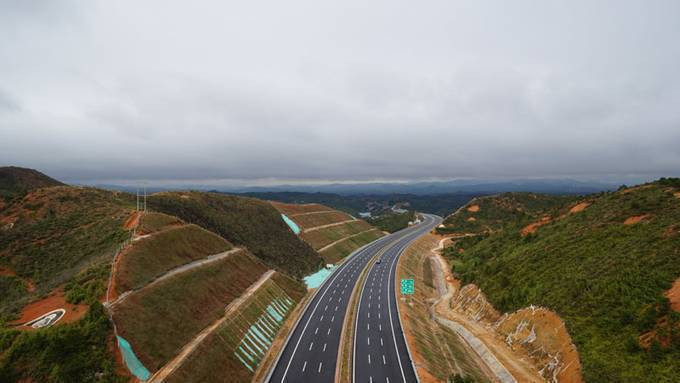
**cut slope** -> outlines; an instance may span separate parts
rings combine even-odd
[[[221,260],[178,274],[131,295],[113,308],[113,317],[120,335],[130,343],[138,357],[149,370],[155,371],[179,353],[180,349],[204,328],[222,316],[225,308],[230,302],[238,297],[268,269],[255,258],[245,252],[238,252]]]
[[[252,198],[231,196],[215,193],[189,192],[169,192],[152,195],[148,199],[148,204],[154,210],[176,216],[187,222],[193,223],[218,234],[236,246],[243,246],[271,267],[279,269],[292,276],[300,278],[319,269],[324,262],[314,250],[292,233],[279,214],[269,203]]]
[[[250,382],[266,354],[269,346],[275,338],[285,320],[305,293],[305,289],[296,282],[280,273],[276,273],[234,308],[229,308],[224,320],[213,332],[209,334],[181,365],[166,381],[171,382],[221,382],[225,380],[224,371],[229,371],[229,382]]]
[[[637,341],[639,336],[653,329],[668,312],[668,300],[662,294],[680,274],[680,236],[668,234],[668,229],[680,221],[680,205],[674,195],[679,186],[663,185],[659,182],[618,192],[593,195],[588,198],[591,204],[577,214],[565,214],[575,203],[544,195],[555,200],[544,205],[553,207],[539,212],[557,218],[530,235],[522,237],[519,232],[527,224],[523,214],[506,214],[507,210],[491,213],[498,217],[505,216],[501,224],[502,229],[484,238],[459,240],[468,243],[462,253],[455,245],[447,254],[452,261],[456,273],[465,283],[474,282],[480,286],[494,305],[504,311],[513,311],[532,304],[546,307],[558,313],[563,319],[580,353],[585,382],[631,381],[646,382],[671,381],[680,374],[680,348],[671,345],[658,347],[655,351],[641,351]],[[653,219],[644,220],[634,225],[623,225],[627,217],[653,214]],[[487,210],[503,204],[502,200],[496,203],[488,203]],[[680,343],[680,337],[673,337],[674,344]],[[486,210],[483,205],[478,214]]]
[[[312,246],[324,259],[327,264],[336,263],[356,249],[384,235],[381,231],[362,220],[358,220],[343,212],[337,211],[319,204],[308,204],[300,205],[272,202],[272,205],[302,229],[301,238]]]
[[[122,254],[115,277],[117,290],[119,294],[129,290],[137,289],[164,273],[183,264],[231,249],[231,245],[222,238],[195,225],[185,225],[157,232],[153,235],[135,242],[133,246]]]

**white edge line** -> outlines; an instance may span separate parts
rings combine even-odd
[[[362,286],[360,293],[360,298],[357,309],[357,313],[355,323],[355,330],[353,340],[353,352],[352,375],[352,382],[356,382],[356,345],[358,322],[363,294],[368,277],[368,275]],[[402,237],[392,242],[391,245],[394,246],[399,242],[419,231],[418,228],[406,234]],[[395,349],[404,381],[405,381],[405,377],[401,363],[398,350],[396,344],[396,338],[394,338],[394,330],[392,327],[392,331],[395,344]],[[375,264],[374,262],[370,267],[368,273],[370,274]],[[390,250],[388,247],[381,256],[381,257]],[[388,308],[388,313],[392,314],[389,306]],[[409,358],[412,360],[409,350]],[[417,371],[416,373],[416,379],[418,379]],[[418,237],[423,234],[420,234],[413,239]],[[406,243],[409,243],[413,240],[410,240]],[[389,304],[389,295],[388,297],[388,306]],[[413,366],[414,370],[415,372],[415,366]],[[390,267],[390,273],[391,271],[391,266]]]
[[[417,382],[421,382],[420,381],[417,369],[413,360],[412,353],[408,342],[403,334],[401,335],[404,336],[404,342],[405,342],[410,361],[416,377]],[[398,302],[396,300],[396,279],[395,280],[395,284],[392,289],[393,294],[395,294],[395,302],[397,310],[398,316],[398,320],[403,333],[403,325],[401,321],[401,315]],[[439,217],[435,215],[421,213],[427,217],[432,218],[435,225],[431,227],[433,228],[437,226],[436,222]],[[400,252],[396,258],[399,259],[405,250],[405,248]],[[395,341],[395,348],[396,346],[396,339]],[[390,302],[388,298],[388,304]],[[394,276],[396,277],[396,272]],[[391,310],[387,312],[391,312]],[[390,318],[391,321],[391,315]]]
[[[269,369],[269,371],[265,378],[262,382],[269,382],[287,346],[305,314],[307,310],[321,290],[326,289],[326,285],[331,279],[335,279],[335,274],[340,272],[345,266],[350,264],[357,255],[371,245],[389,236],[384,236],[355,250],[355,251],[344,259],[347,260],[330,275],[334,278],[327,278],[321,286],[316,290],[303,309],[295,324],[287,336],[286,340],[282,346],[276,359]],[[283,377],[282,382],[287,372],[295,352],[295,350],[292,355]],[[304,328],[300,337],[301,338],[304,333]],[[314,315],[310,313],[310,319]],[[323,299],[319,299],[320,302]]]

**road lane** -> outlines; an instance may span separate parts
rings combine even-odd
[[[268,382],[334,382],[336,365],[342,328],[350,296],[359,276],[374,255],[407,237],[413,237],[414,233],[422,231],[424,223],[408,228],[381,238],[373,242],[349,255],[347,260],[330,275],[316,293],[295,327],[272,371]]]
[[[397,260],[411,242],[429,231],[441,222],[441,218],[431,215],[424,215],[425,220],[417,230],[405,236],[387,250],[381,258],[381,262],[373,264],[362,287],[355,326],[353,376],[353,382],[382,382],[386,383],[409,382],[416,382],[417,380],[404,337],[398,312],[395,284]]]

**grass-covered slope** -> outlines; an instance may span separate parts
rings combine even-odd
[[[5,272],[0,275],[0,316],[14,313],[24,304],[66,282],[80,272],[94,265],[109,263],[117,248],[130,235],[122,226],[130,214],[131,203],[128,195],[90,188],[59,186],[39,189],[13,201],[0,214],[0,266]]]
[[[323,262],[314,250],[295,236],[281,218],[279,213],[269,203],[252,198],[239,197],[213,193],[191,192],[169,192],[155,194],[148,198],[149,207],[157,211],[176,216],[187,222],[196,224],[220,235],[235,245],[244,247],[271,267],[277,268],[292,276],[300,278],[319,269]]]
[[[284,322],[307,291],[301,284],[280,273],[275,273],[272,277],[255,291],[230,313],[224,322],[199,345],[195,351],[191,353],[186,361],[166,380],[170,383],[179,382],[185,383],[196,382],[251,382],[265,356],[267,349],[277,336]],[[228,370],[228,379],[224,374]]]
[[[187,263],[229,250],[233,247],[220,236],[194,225],[186,225],[172,228],[158,232],[147,238],[142,238],[137,241],[121,257],[116,274],[116,288],[119,293],[140,288],[159,276],[170,270]]]
[[[224,315],[224,309],[233,300],[238,297],[268,269],[261,262],[243,250],[225,258],[170,277],[135,293],[114,307],[114,318],[119,334],[132,344],[136,354],[149,370],[154,371],[161,367],[178,353],[182,347],[195,337],[200,331]]]
[[[31,191],[41,188],[55,186],[62,186],[64,184],[36,170],[32,169],[10,166],[5,167],[0,167],[0,209],[2,208],[3,202],[7,202],[16,197],[20,197]]]
[[[282,214],[284,214],[302,229],[300,237],[314,248],[324,259],[326,263],[336,263],[356,249],[384,235],[381,231],[362,220],[357,219],[343,212],[337,211],[316,203],[306,204],[291,204],[275,202],[270,203]]]
[[[438,231],[443,234],[450,233],[482,233],[497,230],[510,221],[523,220],[527,221],[536,219],[556,208],[563,206],[570,201],[576,200],[574,196],[562,196],[517,192],[510,192],[497,195],[474,198],[458,211],[451,215],[446,217]]]
[[[680,314],[669,312],[668,301],[663,294],[680,274],[680,181],[666,180],[638,187],[585,197],[590,206],[573,210],[576,202],[557,197],[539,197],[541,207],[532,215],[533,219],[547,214],[551,219],[529,234],[521,235],[529,220],[525,214],[508,213],[506,208],[494,213],[494,206],[506,206],[505,196],[496,203],[487,200],[478,212],[489,211],[488,217],[497,222],[494,232],[485,236],[465,238],[447,252],[454,263],[454,272],[467,283],[473,282],[479,285],[496,307],[503,311],[512,311],[531,304],[545,306],[555,311],[564,319],[582,360],[584,379],[589,382],[672,382],[680,375]],[[638,338],[651,330],[656,331],[658,340],[649,350],[640,347]],[[467,222],[449,218],[450,228],[457,232],[456,222]]]

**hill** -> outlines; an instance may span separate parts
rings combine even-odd
[[[540,195],[502,195],[475,200],[446,220],[446,230],[453,232],[472,232],[479,235],[458,238],[445,250],[455,275],[467,283],[477,284],[497,309],[508,312],[531,305],[544,306],[556,312],[563,319],[579,351],[585,382],[645,382],[674,381],[680,373],[680,314],[671,310],[668,298],[673,281],[680,277],[680,225],[680,180],[663,179],[657,182],[583,197],[579,199]],[[469,217],[480,217],[470,225]]]
[[[455,213],[446,218],[438,229],[440,234],[455,233],[472,233],[476,234],[496,231],[508,222],[527,221],[533,221],[556,208],[562,207],[567,203],[576,199],[576,196],[563,196],[539,194],[526,192],[509,192],[498,195],[479,197],[473,199]]]
[[[347,214],[319,204],[287,204],[275,202],[270,203],[288,219],[292,220],[299,228],[301,238],[319,252],[327,264],[336,263],[358,248],[384,235],[384,233],[363,220],[357,219]]]
[[[297,309],[307,290],[299,278],[318,269],[324,262],[311,247],[291,232],[276,209],[266,202],[253,199],[201,193],[167,193],[149,198],[150,212],[134,212],[134,197],[130,194],[83,187],[54,186],[31,190],[12,198],[0,215],[0,381],[82,381],[121,382],[136,377],[144,379],[157,372],[170,381],[187,381],[188,377],[200,376],[201,381],[217,381],[223,374],[205,374],[209,371],[228,371],[233,381],[248,382],[257,373],[262,374],[274,358],[260,342],[281,344],[282,326],[291,327],[288,318]],[[177,211],[179,216],[151,211],[155,207],[167,211]]]
[[[13,198],[22,196],[29,192],[39,188],[55,186],[63,186],[64,184],[36,170],[32,169],[10,166],[6,167],[0,167],[0,209]]]
[[[278,269],[295,278],[300,278],[316,271],[322,266],[323,262],[317,253],[293,234],[281,218],[280,214],[269,203],[253,198],[232,196],[215,193],[193,192],[161,192],[148,197],[148,204],[151,209],[177,217],[187,222],[198,225],[219,235],[235,245],[244,247],[270,267]]]
[[[330,193],[294,192],[280,191],[282,192],[251,192],[242,194],[265,200],[270,200],[284,203],[301,204],[318,203],[356,216],[361,212],[370,212],[375,216],[390,213],[393,206],[400,205],[411,210],[445,216],[466,203],[475,196],[482,195],[489,193],[474,193],[464,192],[440,194],[428,194],[424,195],[399,193],[385,194],[353,194],[343,195]]]

